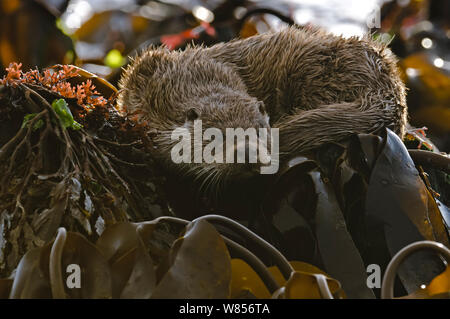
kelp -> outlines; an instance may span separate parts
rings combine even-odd
[[[115,108],[114,101],[117,91],[112,85],[82,69],[57,65],[47,70],[22,72],[19,65],[13,64],[0,86],[0,166],[2,173],[0,191],[1,232],[0,245],[0,296],[15,298],[377,298],[381,289],[367,286],[367,266],[379,264],[382,274],[395,254],[408,244],[428,239],[449,246],[448,198],[446,191],[448,158],[435,152],[408,150],[395,134],[387,129],[374,134],[356,134],[348,140],[324,145],[316,151],[286,160],[276,175],[251,181],[258,187],[253,188],[244,183],[220,195],[232,200],[212,208],[190,194],[189,181],[172,188],[178,181],[159,166],[152,155],[151,129],[137,116]],[[428,252],[418,252],[399,267],[395,294],[422,297],[445,296],[445,267],[438,255]],[[68,269],[73,270],[73,264],[82,268],[81,289],[73,290],[67,284]],[[430,288],[425,293],[415,292],[423,284]],[[218,212],[233,219],[217,215],[202,216],[207,212]],[[427,174],[430,168],[441,173],[434,175]],[[249,197],[241,189],[254,190]]]
[[[72,231],[77,231],[94,241],[106,226],[121,221],[144,219],[171,214],[165,200],[155,186],[163,180],[148,153],[151,145],[141,126],[122,115],[112,105],[116,91],[113,86],[95,76],[71,66],[56,66],[41,72],[34,70],[23,73],[18,64],[12,64],[0,87],[0,124],[2,136],[0,143],[0,206],[1,218],[0,273],[4,276],[9,274],[16,266],[21,257],[30,249],[41,247],[55,236],[58,227],[63,226]],[[96,90],[96,84],[101,90],[103,95]]]
[[[341,282],[348,296],[354,298],[368,298],[380,295],[379,288],[369,289],[366,284],[368,266],[372,264],[379,265],[383,274],[392,257],[402,248],[411,243],[423,240],[437,241],[449,247],[449,230],[446,223],[448,216],[448,207],[437,199],[439,195],[433,189],[421,166],[414,163],[404,145],[394,133],[387,129],[379,135],[360,134],[343,143],[325,145],[315,153],[305,157],[296,157],[285,163],[273,185],[266,194],[264,204],[255,226],[267,238],[271,238],[276,246],[289,260],[300,260],[316,265]],[[400,282],[396,284],[396,295],[412,294],[420,285],[428,283],[446,268],[438,256],[429,252],[418,252],[404,262],[399,271]],[[431,157],[438,156],[440,161],[447,163],[445,157],[431,153]]]
[[[161,217],[151,221],[139,223],[130,223],[122,222],[108,227],[94,244],[78,233],[68,232],[63,228],[59,229],[56,238],[41,248],[35,248],[26,253],[20,262],[13,280],[9,279],[0,282],[1,297],[18,298],[169,298],[237,298],[250,295],[260,298],[270,297],[266,282],[254,272],[247,262],[251,264],[252,260],[231,259],[234,255],[233,242],[219,233],[214,226],[203,218],[192,222],[180,219]],[[273,293],[273,298],[341,298],[345,296],[339,283],[314,266],[295,262],[288,266],[291,270],[289,278],[284,278],[277,267],[266,268],[272,278],[276,278],[277,288]],[[74,265],[80,267],[79,276],[79,286],[74,288],[69,285]],[[158,229],[169,229],[163,246]],[[217,221],[227,222],[226,218],[210,216]],[[263,240],[257,239],[263,245],[268,245]],[[251,278],[245,277],[248,273],[252,273]]]

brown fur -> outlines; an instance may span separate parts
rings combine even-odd
[[[171,141],[172,130],[181,127],[189,128],[193,137],[193,121],[188,118],[188,112],[194,109],[202,121],[203,131],[208,128],[219,128],[225,136],[225,128],[250,128],[269,127],[269,119],[263,107],[263,103],[247,94],[247,88],[236,72],[231,68],[210,58],[202,48],[189,48],[184,51],[172,51],[162,48],[152,48],[143,53],[127,68],[120,82],[120,92],[118,100],[119,107],[129,112],[143,111],[149,124],[157,133],[153,140],[155,144],[156,156],[167,166],[178,174],[194,177],[200,184],[199,190],[204,192],[213,191],[217,197],[220,188],[225,187],[224,183],[228,178],[252,176],[259,170],[258,164],[195,164],[174,164],[171,159],[171,150],[176,141]],[[204,142],[204,146],[209,142]]]
[[[120,82],[119,106],[126,107],[129,111],[144,110],[151,126],[158,131],[157,144],[161,157],[170,162],[170,132],[177,127],[191,127],[191,122],[185,118],[188,110],[195,108],[203,122],[203,128],[216,127],[223,130],[227,127],[257,128],[269,126],[262,101],[270,118],[270,125],[280,128],[280,152],[294,154],[308,151],[328,142],[340,140],[355,132],[370,133],[384,126],[391,128],[402,137],[405,130],[407,113],[405,98],[405,88],[398,75],[395,58],[389,49],[367,37],[345,39],[317,29],[307,30],[291,27],[279,32],[259,35],[247,39],[218,44],[210,48],[190,47],[183,51],[174,51],[152,48],[145,52],[129,66]],[[214,183],[237,168],[229,164],[196,165],[191,164],[180,169],[202,178],[214,174]]]
[[[245,39],[219,44],[207,49],[211,57],[231,67],[238,72],[248,89],[249,94],[263,101],[269,114],[272,127],[280,128],[280,150],[291,154],[304,152],[315,148],[327,142],[338,141],[354,133],[371,133],[384,126],[389,127],[401,137],[404,136],[407,117],[405,87],[400,78],[396,65],[396,58],[386,46],[373,40],[368,36],[362,39],[354,38],[347,39],[327,33],[319,29],[302,30],[292,27],[280,32],[264,34]]]

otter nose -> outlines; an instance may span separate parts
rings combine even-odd
[[[253,141],[246,139],[244,143],[244,140],[235,141],[232,149],[227,149],[230,161],[232,155],[234,164],[233,175],[244,177],[249,177],[261,174],[261,167],[265,166],[270,164],[271,159],[270,155],[265,152],[265,144],[260,142],[258,146],[258,141]],[[259,147],[263,148],[262,152],[259,152]]]
[[[235,145],[234,154],[235,163],[250,164],[254,163],[253,164],[258,162],[258,151],[257,144],[250,142],[247,140],[244,142],[240,142]]]
[[[249,142],[248,140],[243,143],[239,143],[235,145],[235,153],[234,155],[235,163],[247,164],[252,165],[259,167],[261,165],[268,165],[271,161],[271,157],[267,150],[267,149],[263,143],[253,142]]]

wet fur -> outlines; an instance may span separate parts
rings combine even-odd
[[[222,164],[218,163],[208,164],[184,163],[176,164],[171,161],[171,149],[177,142],[170,139],[173,130],[180,127],[187,127],[193,136],[193,121],[186,118],[189,110],[195,109],[202,121],[203,130],[212,127],[222,130],[225,136],[225,128],[250,128],[269,127],[269,119],[265,111],[261,112],[263,103],[248,94],[246,86],[234,70],[208,56],[204,49],[192,47],[182,51],[170,51],[164,48],[152,48],[144,52],[130,64],[120,82],[120,92],[118,100],[119,107],[128,112],[142,111],[151,128],[155,130],[156,134],[153,140],[155,144],[155,155],[168,167],[179,175],[191,177],[197,182],[199,193],[205,193],[209,196],[218,197],[220,190],[226,187],[226,180],[245,173],[249,165],[243,164]],[[204,140],[203,147],[210,142]],[[192,149],[192,158],[194,153]]]
[[[292,154],[306,152],[327,142],[338,141],[354,133],[371,133],[382,127],[388,127],[403,138],[407,121],[407,114],[405,86],[401,80],[396,66],[397,60],[390,50],[383,44],[371,39],[369,35],[361,39],[354,37],[347,39],[327,33],[319,29],[300,29],[292,27],[277,33],[269,33],[217,45],[205,50],[215,59],[237,71],[247,87],[249,94],[264,102],[271,120],[271,126],[280,128],[280,151]]]
[[[138,57],[127,69],[120,83],[119,105],[129,111],[143,110],[151,127],[157,130],[157,153],[170,166],[170,149],[174,143],[170,141],[170,134],[175,127],[189,126],[190,122],[186,120],[186,112],[193,107],[197,110],[203,122],[203,128],[216,127],[223,130],[227,127],[268,127],[267,114],[261,108],[262,101],[270,118],[270,126],[280,128],[280,153],[293,155],[309,151],[327,142],[338,141],[354,133],[370,133],[387,126],[403,137],[407,119],[405,88],[398,74],[395,57],[385,45],[371,40],[369,36],[362,39],[354,38],[345,39],[317,29],[301,29],[290,27],[280,32],[263,34],[246,39],[217,44],[210,48],[189,47],[182,51],[172,51],[162,48],[151,48]],[[220,183],[238,167],[228,164],[184,164],[176,168],[180,173],[195,176],[207,189],[213,184]]]

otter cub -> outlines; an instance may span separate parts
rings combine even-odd
[[[254,172],[262,163],[249,164],[199,163],[175,165],[171,159],[171,150],[175,143],[171,137],[173,130],[181,126],[193,132],[195,119],[202,119],[202,129],[215,128],[224,131],[228,128],[279,128],[281,153],[294,154],[311,150],[326,142],[341,140],[354,132],[369,133],[385,126],[391,128],[402,137],[404,133],[407,115],[405,97],[405,88],[399,77],[396,67],[396,61],[389,48],[366,37],[362,39],[353,38],[347,39],[327,33],[318,29],[302,29],[291,27],[279,32],[264,34],[245,39],[218,44],[209,48],[189,47],[182,51],[172,51],[162,48],[150,48],[134,61],[127,69],[120,82],[119,106],[131,111],[143,110],[150,125],[158,132],[154,140],[158,157],[182,175],[191,175],[202,181],[202,185],[215,185],[233,176],[240,178],[247,172]]]

